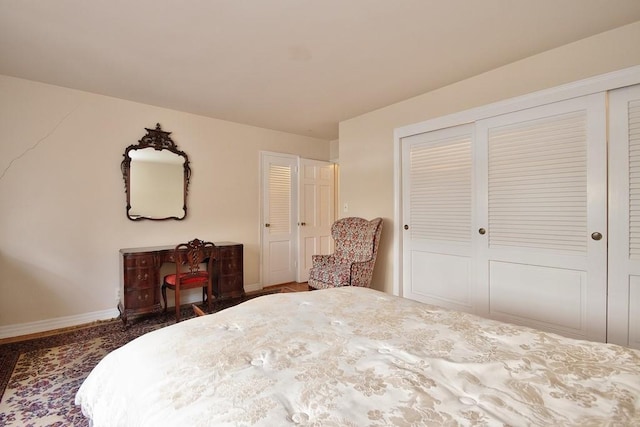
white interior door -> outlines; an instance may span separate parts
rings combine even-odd
[[[409,298],[454,309],[472,312],[476,310],[473,294],[474,278],[472,218],[474,201],[473,180],[473,125],[465,125],[402,138],[403,236],[403,295]]]
[[[299,166],[299,200],[298,233],[298,261],[297,282],[308,282],[309,270],[312,265],[311,259],[313,254],[330,254],[333,249],[333,242],[331,236],[331,226],[335,219],[335,171],[334,164],[322,161],[305,159],[300,159]]]
[[[611,91],[609,100],[610,116],[610,165],[609,274],[608,342],[614,343],[640,349],[640,85]]]
[[[266,286],[295,281],[297,272],[295,268],[297,252],[296,245],[297,217],[296,213],[297,207],[297,156],[279,155],[262,153],[262,195],[263,199],[262,214],[262,285]]]
[[[480,292],[489,317],[528,325],[574,337],[602,341],[606,341],[607,249],[606,101],[604,94],[597,94],[482,120],[476,123],[479,164],[486,165],[486,170],[479,170],[477,179],[481,202],[477,213],[478,227],[487,230],[478,241],[478,267]]]

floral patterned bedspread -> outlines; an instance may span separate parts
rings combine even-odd
[[[640,425],[640,352],[619,346],[576,340],[427,305],[366,288],[348,287],[307,292],[265,295],[212,315],[195,318],[146,334],[104,357],[77,392],[76,402],[95,426],[275,426],[298,425],[331,426],[529,425]]]

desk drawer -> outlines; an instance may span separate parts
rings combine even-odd
[[[217,260],[220,275],[237,274],[242,274],[243,266],[243,249],[242,245],[238,245],[234,246],[219,247],[219,254]]]
[[[159,286],[157,278],[157,274],[156,269],[150,267],[148,268],[129,268],[125,269],[124,274],[124,279],[126,283],[128,288],[146,288],[150,287]]]
[[[218,280],[219,292],[220,297],[237,297],[243,295],[244,291],[243,286],[243,275],[221,275]]]
[[[219,271],[221,275],[233,274],[242,273],[243,264],[242,259],[238,259],[234,258],[235,259],[222,259],[218,261]]]
[[[143,289],[127,291],[125,293],[125,304],[128,309],[137,309],[149,307],[153,306],[156,302],[156,293],[154,288],[146,288],[148,289]]]
[[[242,258],[243,246],[241,245],[235,245],[233,246],[222,246],[218,247],[219,251],[219,256],[218,256],[220,260],[230,258]]]
[[[150,267],[154,265],[154,256],[146,255],[142,255],[128,255],[124,256],[124,264],[125,268],[140,267]]]

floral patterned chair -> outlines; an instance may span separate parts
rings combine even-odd
[[[376,218],[370,221],[362,218],[348,217],[336,221],[332,226],[332,234],[335,244],[334,254],[328,255],[313,255],[308,284],[313,289],[319,289],[344,286],[354,286],[369,287],[371,281],[382,228],[382,218]]]

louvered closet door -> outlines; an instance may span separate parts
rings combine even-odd
[[[472,229],[473,197],[472,136],[473,126],[467,125],[402,138],[403,190],[403,296],[420,301],[465,311],[474,311],[473,282],[473,236]]]
[[[296,243],[296,211],[297,199],[295,170],[297,166],[297,158],[293,156],[264,155],[262,159],[263,179],[263,206],[262,249],[263,264],[262,269],[262,281],[264,286],[294,281],[296,276],[295,263],[297,254]]]
[[[482,239],[478,241],[478,269],[482,299],[481,306],[486,308],[488,317],[528,325],[574,337],[603,341],[606,337],[606,251],[607,247],[606,210],[606,121],[604,93],[544,106],[480,121],[476,125],[479,156],[478,185],[483,194],[478,206],[478,220],[485,232],[475,231]]]
[[[609,102],[610,132],[610,201],[609,296],[608,341],[640,349],[640,85],[611,91]]]

